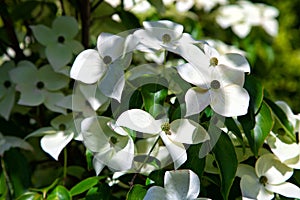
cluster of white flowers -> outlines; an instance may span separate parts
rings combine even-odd
[[[134,170],[146,173],[154,169],[149,163],[155,161],[158,167],[162,167],[174,161],[174,169],[178,168],[187,160],[186,145],[201,143],[210,139],[206,130],[199,124],[187,117],[198,114],[210,105],[216,113],[225,117],[243,115],[247,113],[249,102],[248,92],[243,88],[245,73],[250,73],[250,67],[244,56],[236,53],[219,54],[216,49],[204,42],[195,40],[188,34],[183,32],[183,26],[166,20],[143,23],[144,28],[131,32],[126,36],[113,35],[105,33],[99,35],[97,43],[97,49],[89,49],[80,53],[75,60],[71,69],[70,75],[79,85],[93,88],[94,94],[98,91],[108,98],[113,99],[122,104],[126,95],[126,81],[135,79],[145,74],[132,73],[137,72],[140,68],[131,64],[132,56],[136,51],[146,53],[167,52],[177,54],[185,60],[182,65],[167,67],[162,64],[158,64],[163,72],[161,76],[167,75],[166,68],[175,70],[181,80],[193,85],[185,94],[186,111],[185,117],[169,122],[168,116],[156,118],[146,111],[139,109],[129,109],[117,114],[114,119],[95,115],[85,117],[82,122],[80,131],[82,135],[84,143],[88,149],[94,153],[94,166],[98,175],[105,165],[115,171]],[[138,143],[148,144],[150,152],[145,152]],[[104,104],[96,98],[98,106],[94,108],[95,112]],[[134,145],[133,135],[140,138]],[[155,69],[148,65],[146,69],[151,72]],[[89,94],[85,100],[91,105]],[[72,99],[77,100],[77,94]],[[159,139],[163,143],[158,143]]]
[[[239,1],[235,4],[229,5],[225,5],[219,8],[217,17],[216,21],[222,28],[226,28],[231,27],[233,32],[238,36],[242,38],[246,37],[250,32],[252,26],[261,26],[267,33],[273,37],[277,35],[278,31],[278,22],[275,18],[279,16],[279,11],[274,7],[259,3],[252,3],[249,1]]]

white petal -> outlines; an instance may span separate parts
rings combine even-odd
[[[207,77],[207,74],[204,74],[198,69],[194,66],[188,63],[187,63],[185,64],[184,64],[177,66],[177,70],[180,76],[186,81],[200,87],[205,89],[209,88],[209,82],[206,77]]]
[[[83,82],[89,84],[95,83],[97,81],[103,76],[107,69],[106,65],[103,62],[100,58],[100,57],[97,51],[92,49],[88,49],[80,53],[76,58],[71,69],[70,73],[70,77],[76,80],[82,81]]]
[[[174,142],[176,141],[171,141],[167,135],[163,132],[162,133],[161,131],[160,136],[169,152],[171,156],[174,163],[174,168],[176,169],[180,167],[187,159],[186,149],[185,148],[182,143]]]
[[[258,179],[257,177],[253,177],[248,175],[245,175],[241,178],[240,185],[242,193],[242,196],[248,198],[260,200],[271,200],[274,196],[275,195],[265,190],[262,184],[260,184]]]
[[[213,80],[217,80],[220,82],[221,86],[222,87],[226,86],[230,84],[234,84],[238,85],[242,87],[244,84],[244,79],[245,75],[243,71],[234,69],[231,67],[221,64],[222,65],[218,65],[211,69],[211,81]]]
[[[240,23],[242,24],[236,24],[232,26],[232,29],[235,34],[241,38],[244,38],[250,33],[251,27],[249,24],[245,23]]]
[[[64,96],[62,92],[44,92],[45,100],[44,99],[44,104],[48,109],[52,111],[57,112],[64,114],[66,114],[66,109],[62,107],[58,106],[58,102],[62,101],[64,98]]]
[[[169,137],[174,141],[179,142],[187,144],[196,144],[198,143],[203,142],[209,139],[209,136],[207,132],[202,126],[195,122],[191,120],[187,119],[178,119],[173,121],[170,125],[171,136]]]
[[[284,164],[273,154],[269,153],[270,154],[265,154],[260,157],[257,161],[255,167],[256,173],[258,177],[264,176],[268,179],[268,183],[271,184],[280,184],[284,182],[290,178],[293,174],[293,169],[290,168]]]
[[[102,160],[96,158],[98,157],[94,156],[93,161],[93,166],[96,172],[96,175],[99,175],[105,166],[105,165],[102,161]]]
[[[32,85],[24,84],[19,84],[16,89],[20,91],[21,93],[20,100],[19,98],[18,104],[22,105],[35,106],[39,105],[45,101],[44,93],[47,93],[47,91],[37,89],[34,85],[34,88]]]
[[[177,34],[177,37],[182,34],[184,27],[180,24],[178,24],[168,20],[162,20],[158,21],[145,21],[143,22],[143,26],[144,26],[146,30],[154,30],[156,27],[158,31],[160,28],[161,30],[165,29],[169,29],[173,31],[176,36]]]
[[[240,177],[240,178],[244,176],[245,175],[247,175],[253,177],[257,177],[255,171],[254,167],[253,167],[249,165],[243,164],[239,164],[237,169],[236,176]]]
[[[160,124],[148,113],[142,110],[138,109],[132,109],[124,112],[120,115],[116,121],[116,124],[119,126],[127,127],[127,128],[144,133],[154,134],[158,134],[161,130]]]
[[[105,75],[101,81],[99,83],[99,88],[102,93],[108,97],[113,98],[120,102],[123,90],[125,83],[124,73],[123,68],[118,64],[120,63],[116,62],[110,65],[109,65],[108,69]]]
[[[240,86],[233,84],[227,86],[223,88],[217,89],[216,90],[212,89],[210,90],[210,94],[211,100],[210,104],[213,110],[217,113],[223,116],[228,117],[244,115],[247,113],[250,98],[248,93],[245,89]]]
[[[193,199],[197,198],[197,197],[200,192],[200,181],[198,177],[193,171],[189,170],[176,170],[174,171],[168,171],[165,173],[164,180],[164,185],[167,192],[168,199]]]
[[[209,105],[210,101],[210,96],[208,91],[207,90],[203,90],[199,88],[190,88],[186,93],[185,97],[186,107],[186,116],[190,116],[191,115],[200,113],[205,108]]]
[[[274,37],[275,36],[278,34],[278,24],[277,20],[273,19],[275,20],[268,20],[264,21],[262,25],[265,31],[270,35]]]
[[[66,134],[66,133],[62,131],[58,131],[57,133],[49,135],[45,135],[41,140],[41,146],[44,151],[51,155],[54,159],[58,160],[58,157],[60,153],[65,147],[72,139],[74,134],[73,133],[69,134]]]
[[[97,41],[97,48],[100,55],[102,59],[106,56],[110,56],[111,58],[111,62],[113,62],[119,58],[123,57],[124,47],[125,40],[124,38],[120,36],[107,33],[101,33],[98,38]]]
[[[164,188],[157,186],[151,186],[153,187],[149,188],[144,198],[144,200],[165,200],[166,198],[166,190]]]
[[[300,188],[292,183],[287,182],[279,185],[272,185],[268,184],[266,185],[266,189],[275,193],[282,195],[286,197],[293,198],[300,198]]]
[[[241,55],[236,53],[228,53],[223,56],[220,57],[220,61],[218,61],[222,64],[235,69],[238,70],[248,73],[250,73],[250,66],[247,60],[244,56]]]

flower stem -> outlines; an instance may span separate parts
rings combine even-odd
[[[12,195],[13,197],[14,191],[12,184],[10,180],[10,178],[6,169],[5,162],[4,163],[4,159],[1,155],[1,165],[3,172],[6,182],[7,186],[8,186],[9,194],[12,198]]]
[[[65,147],[63,151],[64,151],[64,158],[63,173],[63,186],[65,183],[65,181],[67,177],[67,150]]]

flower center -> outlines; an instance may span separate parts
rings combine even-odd
[[[39,89],[43,89],[45,85],[44,84],[43,82],[39,81],[38,83],[37,81],[36,87]]]
[[[60,43],[64,43],[65,39],[63,36],[59,36],[57,41]]]
[[[110,144],[114,145],[115,144],[119,141],[118,140],[116,137],[113,136],[109,138],[109,140]]]
[[[7,88],[11,87],[12,84],[11,83],[9,80],[6,80],[3,84],[5,88]]]
[[[103,58],[103,62],[106,64],[110,64],[112,62],[112,58],[110,56],[106,56]]]
[[[170,128],[170,124],[167,122],[163,123],[161,126],[161,130],[165,132],[166,134],[171,135]]]
[[[164,34],[162,37],[163,44],[164,43],[169,43],[171,40],[171,36],[168,34]]]
[[[66,129],[66,125],[64,124],[60,124],[59,127],[60,132],[61,131],[65,131]]]
[[[262,176],[259,178],[259,182],[264,185],[267,185],[265,184],[269,181],[268,180],[266,176]]]
[[[218,64],[218,59],[216,57],[212,57],[211,59],[210,57],[210,66],[217,66]]]
[[[213,89],[219,89],[220,87],[221,86],[219,81],[218,80],[214,80],[210,83],[210,87]]]

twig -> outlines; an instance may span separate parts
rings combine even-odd
[[[86,0],[82,0],[80,1],[81,7],[81,14],[80,12],[82,27],[82,42],[83,46],[87,49],[89,46],[89,37],[90,19],[90,2]]]

